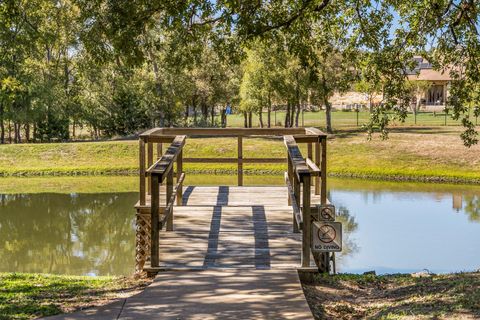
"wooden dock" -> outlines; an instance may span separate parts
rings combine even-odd
[[[251,268],[258,269],[285,268],[294,270],[301,264],[302,233],[294,233],[292,226],[292,211],[286,200],[287,187],[233,187],[229,186],[209,187],[189,186],[184,188],[182,205],[174,208],[175,214],[173,231],[160,233],[159,249],[160,255],[160,269],[200,269],[223,268]],[[321,197],[312,195],[312,199],[319,203]]]

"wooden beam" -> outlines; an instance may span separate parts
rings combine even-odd
[[[151,142],[147,142],[147,165],[148,169],[153,163],[153,143]],[[150,176],[147,180],[147,194],[150,194],[151,192]]]
[[[160,195],[159,194],[159,176],[155,175],[151,177],[151,189],[152,193],[151,198],[151,228],[150,226],[151,232],[151,241],[150,245],[151,253],[151,265],[156,268],[159,264],[159,199]]]
[[[307,165],[296,143],[294,138],[290,135],[286,135],[284,138],[284,142],[287,148],[287,152],[289,153],[290,160],[292,164],[294,172],[297,176],[298,180],[302,181],[302,178],[305,176],[310,175],[310,170]]]
[[[185,158],[182,160],[186,163],[238,163],[238,158]],[[242,162],[245,163],[285,163],[287,159],[281,158],[242,158]]]
[[[256,135],[263,136],[277,136],[298,134],[302,134],[306,135],[307,133],[304,128],[162,128],[160,132],[156,132],[156,134],[165,135],[177,135],[200,136],[252,136]]]
[[[159,181],[162,183],[169,171],[173,169],[174,162],[184,146],[186,137],[184,136],[177,136],[168,148],[163,156],[158,160],[147,170],[147,174],[152,175],[159,175]]]
[[[237,170],[238,170],[237,174],[238,178],[238,186],[243,186],[243,140],[242,136],[238,136],[238,160],[237,158],[238,163],[237,166],[238,166]]]
[[[298,230],[302,230],[303,226],[303,219],[301,211],[299,204],[299,198],[296,194],[294,188],[292,187],[292,183],[296,183],[291,181],[290,180],[287,172],[285,172],[285,180],[287,187],[288,192],[288,196],[291,202],[291,204],[293,211],[293,216],[294,232],[298,232]]]
[[[183,169],[183,151],[182,149],[177,157],[177,170],[176,174],[177,184],[179,184],[179,187],[177,187],[176,196],[177,194],[177,205],[181,207],[183,199],[183,186],[181,178],[183,174],[184,176]]]
[[[311,230],[311,214],[310,210],[311,200],[311,180],[309,175],[303,177],[302,181],[303,187],[303,193],[302,210],[303,216],[302,245],[302,259],[301,263],[302,267],[310,267],[310,252]]]
[[[327,138],[325,137],[321,139],[321,188],[320,192],[321,196],[321,204],[327,204]]]
[[[319,176],[320,174],[320,169],[318,167],[311,159],[307,158],[306,161],[307,164],[311,171],[311,175],[315,176]]]
[[[139,142],[139,173],[140,177],[139,181],[140,203],[141,205],[145,205],[146,198],[145,185],[146,168],[145,167],[145,144],[144,140],[140,139]]]
[[[166,231],[173,231],[173,206],[169,206],[169,204],[174,202],[175,200],[176,194],[173,193],[173,170],[170,170],[167,175],[166,184],[166,207],[168,208],[168,212],[166,212],[166,213],[168,217],[166,223]]]
[[[306,133],[312,135],[316,135],[318,137],[326,137],[327,135],[327,134],[316,128],[312,127],[307,127],[309,128],[305,128]]]
[[[321,153],[320,147],[320,143],[317,141],[315,144],[315,163],[318,168],[321,165],[320,160],[320,151]],[[315,195],[319,195],[320,193],[320,176],[316,176],[314,180],[315,180]],[[320,170],[321,172],[321,169]]]

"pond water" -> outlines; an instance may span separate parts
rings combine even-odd
[[[134,204],[138,198],[135,188],[137,181],[136,177],[77,178],[39,178],[31,179],[19,178],[0,181],[0,271],[33,272],[87,275],[130,275],[134,270]],[[338,209],[340,221],[344,222],[344,251],[337,255],[337,271],[358,273],[374,270],[378,273],[413,272],[425,269],[438,273],[476,270],[480,268],[480,186],[404,183],[391,183],[353,180],[329,179],[329,197]],[[190,183],[199,185],[202,181],[208,184],[234,184],[236,177],[215,177],[215,182],[207,183],[213,177],[197,176],[190,178]],[[250,183],[281,183],[281,177],[267,177]],[[18,188],[22,193],[14,193]]]

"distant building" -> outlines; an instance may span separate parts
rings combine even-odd
[[[420,104],[426,109],[431,110],[443,110],[448,96],[450,83],[452,79],[449,72],[441,72],[434,70],[430,63],[422,57],[416,56],[414,59],[418,65],[412,70],[407,70],[407,78],[412,81],[426,81],[431,83],[430,87],[425,92]]]
[[[413,57],[416,62],[416,67],[411,70],[407,70],[407,78],[411,81],[426,81],[430,83],[430,85],[421,98],[420,105],[421,110],[438,111],[443,111],[449,94],[449,89],[452,79],[448,71],[446,72],[441,72],[434,70],[431,64],[426,60],[419,56]],[[376,104],[380,103],[383,98],[381,92],[370,97],[368,97],[364,94],[354,91],[349,91],[345,93],[335,93],[330,101],[335,109],[354,109],[360,105],[366,107],[371,103]],[[412,97],[412,103],[416,104],[416,97]]]

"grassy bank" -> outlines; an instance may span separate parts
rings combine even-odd
[[[440,275],[435,275],[424,277],[413,277],[409,275],[387,275],[383,276],[367,275],[354,275],[316,276],[312,283],[304,282],[304,291],[316,319],[480,319],[480,272]]]
[[[480,182],[480,145],[467,149],[461,143],[458,128],[401,128],[391,133],[389,141],[382,141],[376,138],[372,141],[366,141],[364,133],[343,133],[332,136],[328,144],[328,173],[334,176],[367,178],[393,180],[458,182]],[[21,145],[0,145],[0,176],[110,175],[119,174],[135,174],[138,166],[138,143],[134,141],[114,141],[108,142],[64,143]],[[185,147],[185,157],[236,157],[236,140],[231,138],[210,138],[208,139],[189,139]],[[285,157],[285,149],[281,139],[252,139],[244,141],[244,157]],[[185,170],[189,173],[204,173],[227,174],[234,173],[237,166],[230,164],[191,164],[185,164]],[[249,164],[244,166],[246,174],[280,174],[286,169],[284,164],[267,164],[257,165]]]
[[[36,274],[6,273],[0,273],[0,319],[30,319],[64,313],[83,308],[105,304],[114,299],[132,295],[147,284],[148,280],[135,280],[131,278],[105,277],[63,276]]]

